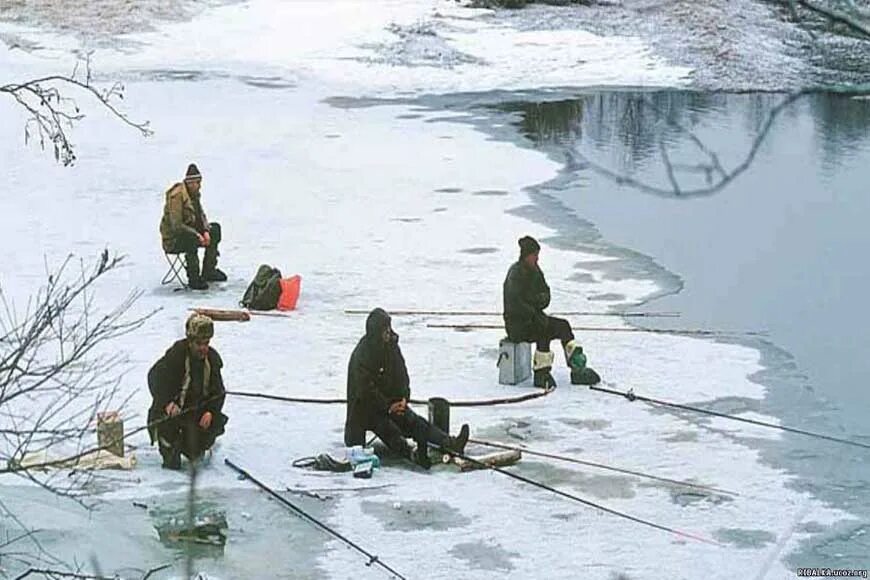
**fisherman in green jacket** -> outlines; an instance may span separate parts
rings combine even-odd
[[[222,237],[220,224],[216,222],[209,222],[201,204],[201,189],[202,176],[195,164],[190,164],[183,182],[174,184],[165,194],[164,212],[160,225],[163,249],[168,254],[184,253],[187,267],[188,286],[192,289],[203,290],[208,288],[208,281],[219,282],[228,280],[226,274],[217,268],[218,246]],[[199,247],[205,247],[202,270],[200,274],[198,252]]]

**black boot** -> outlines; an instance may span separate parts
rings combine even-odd
[[[533,380],[536,387],[547,389],[548,388],[556,387],[556,383],[551,374],[552,365],[554,360],[554,354],[550,351],[535,351],[533,361],[534,376]]]
[[[186,254],[188,287],[194,290],[204,290],[208,289],[208,285],[200,275],[198,254],[195,251],[190,253]]]
[[[208,270],[204,270],[202,277],[205,281],[212,282],[223,282],[227,281],[227,276],[224,272],[219,269],[215,267],[215,268]]]
[[[595,385],[599,383],[601,379],[596,371],[589,367],[585,367],[581,369],[572,368],[571,373],[571,383],[575,385]]]
[[[534,370],[534,386],[545,389],[556,387],[557,385],[550,371],[550,368],[546,368],[542,369]]]
[[[224,272],[217,268],[217,260],[218,252],[211,247],[206,248],[206,249],[203,261],[202,276],[203,280],[210,282],[224,282],[228,279]]]
[[[415,450],[411,452],[411,457],[412,461],[425,470],[429,470],[431,467],[431,461],[429,457],[428,448],[427,446],[418,446]]]
[[[455,437],[448,437],[445,448],[448,452],[452,452],[458,455],[463,455],[469,438],[470,432],[468,424],[463,424],[457,436]]]
[[[167,448],[161,447],[160,452],[163,459],[162,467],[165,469],[176,470],[181,470],[181,456],[179,451],[171,447]]]

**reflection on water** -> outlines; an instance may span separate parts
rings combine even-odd
[[[751,344],[760,349],[766,370],[752,378],[770,387],[758,411],[779,417],[784,424],[861,441],[870,441],[866,413],[870,406],[870,359],[865,351],[870,341],[870,309],[864,307],[870,276],[865,257],[870,253],[870,101],[829,94],[808,95],[780,110],[785,94],[710,94],[678,91],[608,92],[588,93],[569,100],[495,105],[495,116],[507,114],[528,144],[570,162],[557,184],[540,188],[595,224],[609,242],[647,254],[684,280],[683,290],[650,303],[649,309],[683,312],[680,324],[690,327],[769,330],[770,341]],[[843,447],[787,434],[779,441],[759,444],[765,459],[799,476],[793,484],[859,516],[859,520],[830,531],[791,559],[794,566],[812,566],[821,561],[865,568],[870,561],[870,457],[864,449]],[[707,187],[709,175],[696,169],[719,160],[727,173],[745,167],[735,179],[700,196],[675,195],[664,158],[666,154],[682,188]],[[661,190],[656,195],[594,170],[586,160]],[[813,526],[811,514],[803,524]]]
[[[793,122],[799,117],[808,115],[814,126],[813,140],[819,145],[817,153],[827,174],[837,170],[838,164],[867,148],[870,131],[870,100],[830,94],[807,95],[791,106],[776,110],[787,96],[771,93],[736,95],[684,91],[626,92],[611,91],[586,95],[578,98],[547,102],[515,102],[499,105],[498,109],[517,114],[516,126],[522,134],[538,147],[569,144],[615,171],[631,176],[643,170],[649,172],[650,182],[663,187],[669,186],[661,154],[664,146],[683,184],[693,187],[704,187],[708,175],[695,170],[699,164],[711,161],[705,147],[722,159],[726,168],[737,168],[751,151],[754,139],[766,137],[762,131],[776,114],[772,127]],[[716,124],[742,127],[748,140],[741,151],[726,147],[724,151],[716,150],[714,142],[695,142],[695,128],[711,121]]]

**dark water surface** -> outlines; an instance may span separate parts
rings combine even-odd
[[[870,407],[870,308],[864,301],[870,282],[870,227],[870,99],[815,93],[784,104],[787,95],[767,93],[728,94],[669,90],[567,90],[499,92],[390,100],[432,111],[463,111],[469,116],[436,118],[433,122],[470,123],[494,139],[544,152],[564,166],[555,179],[529,188],[537,209],[519,208],[516,212],[559,231],[546,242],[557,247],[588,250],[615,258],[610,276],[650,277],[657,281],[662,292],[631,310],[681,311],[680,319],[646,319],[648,326],[725,330],[735,334],[725,340],[759,349],[763,369],[750,378],[768,388],[764,401],[739,400],[725,391],[716,400],[688,402],[732,414],[753,411],[780,418],[781,424],[870,445],[870,426],[865,418]],[[794,475],[790,484],[856,516],[828,530],[799,505],[791,522],[781,522],[783,542],[792,532],[813,534],[787,562],[793,567],[870,568],[870,450],[786,433],[777,441],[739,436],[738,440],[759,449],[763,460]],[[332,105],[358,107],[386,104],[382,100],[334,99]],[[765,577],[766,563],[759,562],[759,578]],[[746,336],[743,331],[762,331],[764,336]],[[770,558],[781,557],[777,547]]]
[[[760,348],[766,369],[753,378],[771,388],[759,411],[780,417],[783,424],[870,443],[867,414],[870,409],[870,307],[865,303],[870,281],[870,101],[829,95],[809,95],[782,109],[763,132],[783,95],[608,91],[552,101],[523,99],[488,107],[496,118],[508,115],[522,145],[544,150],[567,164],[560,177],[535,189],[593,224],[606,241],[647,255],[666,271],[660,278],[669,293],[645,305],[650,310],[680,311],[683,317],[669,323],[689,328],[767,331],[766,339],[734,338]],[[786,435],[780,444],[759,444],[766,459],[801,476],[796,485],[858,516],[860,520],[832,531],[791,559],[799,566],[870,564],[870,450]],[[711,153],[719,159],[726,175],[745,163],[745,170],[722,186]],[[675,191],[664,155],[670,162],[680,192]],[[647,322],[662,327],[667,319]]]

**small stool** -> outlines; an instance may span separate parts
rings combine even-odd
[[[507,336],[499,341],[499,357],[497,363],[499,370],[499,383],[505,385],[516,385],[525,382],[531,377],[532,371],[531,348],[531,343],[525,342],[514,343],[509,341]]]
[[[186,276],[187,266],[184,253],[164,253],[169,266],[169,270],[164,275],[161,281],[161,285],[165,285],[177,282],[182,287],[175,290],[187,289],[187,285],[184,276]]]

